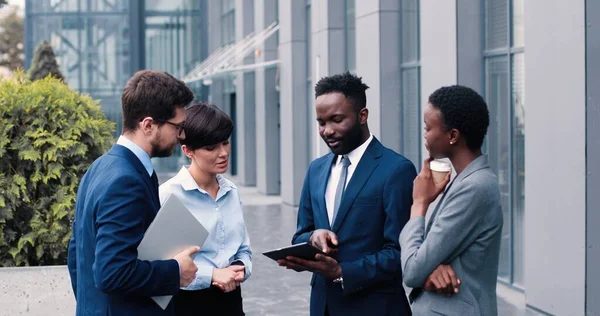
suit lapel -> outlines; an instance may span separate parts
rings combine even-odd
[[[434,210],[427,224],[425,232],[425,236],[428,236],[427,235],[430,230],[439,210],[445,201],[445,198],[453,184],[456,179],[455,177],[450,183],[443,192],[441,197],[434,209]]]
[[[331,152],[328,157],[326,157],[322,170],[318,178],[317,195],[318,193],[318,206],[317,215],[329,225],[328,229],[331,229],[328,216],[325,197],[329,177],[334,160],[337,156]]]
[[[426,237],[431,228],[434,222],[438,215],[439,210],[443,208],[447,200],[445,200],[446,195],[448,195],[450,190],[455,182],[459,183],[467,177],[479,170],[489,167],[488,156],[486,155],[482,155],[473,161],[458,175],[452,180],[445,190],[443,194],[435,208],[428,222],[426,228],[425,235]]]
[[[108,154],[110,154],[122,157],[128,161],[136,170],[139,174],[145,184],[152,194],[152,201],[155,207],[155,212],[159,211],[160,205],[157,189],[152,182],[152,178],[148,175],[147,171],[141,162],[133,152],[125,147],[120,145],[116,144],[109,150]]]
[[[352,204],[363,187],[379,163],[378,159],[380,158],[383,146],[381,144],[376,138],[373,138],[359,162],[347,186],[339,209],[334,223],[333,224],[332,231],[337,233]]]

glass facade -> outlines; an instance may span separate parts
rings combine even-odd
[[[203,35],[204,28],[202,16],[203,8],[203,1],[191,0],[172,0],[168,1],[150,0],[145,0],[143,20],[144,32],[144,42],[145,53],[144,68],[165,71],[179,78],[183,77],[187,73],[199,62],[206,57],[207,47],[204,47],[208,42],[199,40]],[[178,146],[173,155],[168,158],[154,159],[153,164],[158,171],[165,173],[176,172],[187,160]],[[190,84],[190,88],[194,91],[196,99],[201,99],[206,93],[200,84]]]
[[[401,120],[402,124],[401,137],[401,154],[413,162],[418,169],[420,169],[421,159],[421,140],[422,142],[421,126],[420,77],[419,38],[419,0],[402,0],[401,7],[401,28],[400,32],[401,36],[401,64],[400,68],[401,76]]]
[[[525,70],[524,41],[524,0],[513,0],[512,7],[512,44],[513,52],[511,55],[511,68],[512,72],[511,77],[511,97],[513,114],[512,116],[513,122],[512,161],[513,191],[513,253],[515,260],[513,260],[513,282],[522,288],[524,284],[523,267],[524,246],[524,219],[525,197]]]
[[[524,184],[525,179],[524,160],[524,114],[525,95],[524,82],[524,27],[523,20],[524,0],[484,0],[485,24],[485,49],[484,53],[485,73],[485,95],[490,111],[490,126],[486,143],[486,150],[489,155],[491,165],[498,177],[500,185],[504,218],[499,270],[499,280],[522,288],[523,279]]]
[[[130,0],[99,1],[73,0],[26,0],[26,67],[29,67],[35,46],[43,40],[49,41],[54,49],[58,63],[67,83],[76,90],[90,95],[95,99],[99,99],[108,118],[117,123],[115,136],[121,133],[121,120],[120,95],[123,85],[131,75],[130,16]]]
[[[177,77],[181,77],[187,73],[193,65],[201,61],[202,57],[202,41],[198,41],[198,31],[202,29],[201,21],[194,12],[199,13],[201,9],[201,2],[195,1],[179,1],[161,2],[153,5],[155,7],[149,7],[147,2],[157,2],[147,0],[146,11],[153,14],[145,16],[145,41],[146,57],[145,62],[146,68],[153,69],[158,69],[166,71]],[[158,6],[163,3],[168,5]]]
[[[233,44],[235,41],[235,0],[222,0],[221,3],[221,45]]]
[[[355,0],[345,0],[345,69],[351,72],[355,72],[356,66],[356,29]]]
[[[307,138],[310,144],[314,134],[317,130],[317,126],[314,111],[313,104],[315,96],[314,91],[314,87],[312,77],[312,69],[313,65],[312,60],[312,29],[311,25],[312,21],[311,17],[312,11],[312,0],[305,0],[305,35],[306,49],[305,53],[306,63],[306,69],[307,83],[306,88],[308,115],[309,119],[307,123]],[[307,153],[310,162],[316,155],[315,147],[309,145],[309,149]]]
[[[125,84],[134,72],[140,69],[153,69],[166,71],[180,77],[192,68],[196,63],[206,57],[206,49],[200,39],[203,29],[203,19],[201,15],[206,1],[188,0],[161,1],[157,0],[106,0],[102,1],[82,0],[26,0],[26,67],[30,65],[35,45],[44,40],[48,40],[54,48],[57,60],[69,86],[94,98],[99,100],[104,112],[109,119],[117,123],[115,137],[121,134],[122,125],[121,102],[121,93]],[[172,172],[178,170],[181,160],[179,152],[173,157],[165,159],[157,159],[154,163],[158,172]],[[201,89],[196,89],[195,94],[201,93]]]

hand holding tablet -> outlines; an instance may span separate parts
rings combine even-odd
[[[294,245],[272,250],[262,253],[266,256],[276,261],[282,259],[284,259],[289,256],[300,258],[307,260],[316,261],[315,256],[318,254],[324,254],[321,250],[305,242]]]

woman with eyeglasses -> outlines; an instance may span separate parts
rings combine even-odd
[[[160,186],[160,198],[162,204],[170,194],[175,194],[209,232],[208,237],[194,261],[198,269],[195,280],[187,287],[182,289],[174,299],[176,316],[199,315],[208,310],[218,311],[218,315],[244,315],[240,284],[250,276],[252,269],[252,254],[249,238],[243,216],[243,210],[237,187],[222,175],[228,168],[231,147],[229,139],[233,130],[233,123],[229,116],[212,104],[198,103],[187,108],[184,128],[180,139],[182,152],[190,159],[190,165],[182,167],[178,174]]]

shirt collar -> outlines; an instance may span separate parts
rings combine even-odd
[[[122,135],[117,139],[117,144],[122,146],[128,149],[133,152],[135,156],[139,159],[150,176],[152,176],[154,170],[152,164],[151,158],[143,149],[133,142],[124,136]]]
[[[367,148],[373,138],[373,134],[370,134],[369,138],[362,144],[346,155],[350,161],[351,165],[355,166],[359,163]],[[336,161],[336,165],[337,164],[341,163],[341,155],[339,155]]]
[[[181,184],[182,188],[187,191],[195,190],[199,190],[200,192],[207,193],[206,191],[199,187],[197,183],[192,176],[188,169],[189,166],[183,166],[178,173],[174,178],[177,182]],[[221,175],[217,174],[216,176],[220,189],[225,192],[238,188],[232,182]]]

